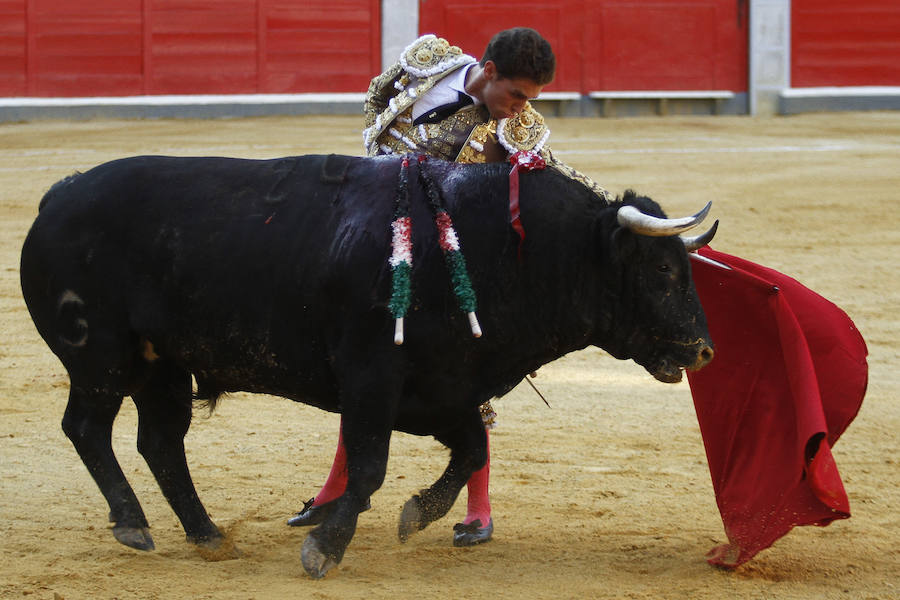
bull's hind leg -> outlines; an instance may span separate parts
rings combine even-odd
[[[188,541],[198,545],[205,557],[213,559],[233,558],[232,549],[223,550],[223,535],[210,519],[197,494],[188,469],[183,441],[191,423],[192,397],[191,378],[188,372],[161,358],[151,365],[149,376],[132,396],[138,410],[138,449],[150,468],[168,502],[183,525]]]
[[[432,522],[446,515],[453,505],[461,490],[473,473],[484,465],[487,459],[487,440],[483,422],[477,409],[470,413],[459,427],[451,431],[435,436],[437,440],[451,449],[451,457],[449,463],[441,477],[429,488],[423,490],[405,503],[398,525],[398,537],[401,542],[405,542],[411,534],[423,529]]]
[[[120,543],[141,550],[154,550],[154,545],[144,513],[113,452],[111,444],[112,425],[122,402],[121,394],[83,387],[73,380],[62,425],[64,431],[106,499],[110,508],[110,521],[114,523],[113,534]]]

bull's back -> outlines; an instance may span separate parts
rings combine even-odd
[[[84,271],[101,259],[109,269],[115,264],[133,270],[165,269],[167,280],[188,283],[180,278],[189,276],[213,284],[214,280],[228,276],[233,279],[259,274],[277,275],[287,265],[301,269],[328,262],[325,256],[335,239],[346,237],[348,228],[365,229],[367,220],[390,218],[390,192],[381,194],[385,199],[379,203],[379,188],[371,173],[359,173],[367,168],[353,168],[361,160],[351,157],[309,156],[267,160],[161,157],[148,156],[116,160],[58,182],[47,192],[23,250],[23,261],[33,252],[51,260],[64,261],[66,256],[83,258]],[[361,203],[360,185],[365,188],[366,202]],[[270,276],[254,283],[263,284],[274,279]],[[310,254],[316,249],[322,249],[317,257]]]
[[[84,173],[75,174],[54,184],[42,200],[37,226],[44,220],[89,218],[96,225],[124,227],[132,233],[141,233],[141,224],[184,228],[191,227],[208,235],[214,235],[218,226],[230,223],[236,226],[271,223],[276,212],[295,220],[293,226],[312,231],[322,230],[324,213],[343,208],[336,203],[339,198],[355,198],[353,193],[341,195],[342,190],[356,186],[374,176],[372,166],[355,157],[310,155],[266,160],[257,160],[216,157],[183,157],[143,156],[121,159],[102,164]],[[303,218],[304,214],[315,215],[315,223]]]
[[[279,354],[292,343],[290,362],[310,360],[318,348],[322,312],[341,303],[334,283],[355,257],[343,255],[349,247],[361,257],[373,256],[372,247],[389,251],[388,227],[393,189],[378,185],[378,169],[390,170],[392,165],[348,157],[306,156],[261,161],[216,158],[137,157],[110,162],[57,183],[47,194],[23,248],[21,271],[23,293],[39,331],[57,354],[68,352],[79,337],[78,323],[89,321],[95,334],[102,327],[153,340],[158,350],[180,354],[183,360],[209,369],[243,360],[267,360],[272,369],[288,368]],[[385,239],[373,239],[369,231],[384,232]],[[364,259],[374,265],[382,259]],[[383,222],[376,228],[369,221]]]

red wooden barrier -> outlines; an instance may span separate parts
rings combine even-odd
[[[746,2],[739,0],[652,0],[564,0],[552,3],[540,0],[504,0],[475,4],[468,0],[420,0],[420,32],[439,34],[478,58],[492,34],[507,27],[526,26],[538,29],[553,46],[558,62],[557,78],[547,91],[647,90],[726,90],[742,92],[747,90],[747,31]]]
[[[371,78],[381,71],[380,0],[333,0],[312,2],[308,0],[259,0],[265,7],[265,23],[259,29],[266,32],[266,39],[260,50],[260,61],[266,65],[260,68],[262,79],[261,89],[269,93],[298,91],[311,92],[363,92],[368,88]]]
[[[593,90],[725,90],[745,93],[748,79],[748,22],[745,3],[734,0],[656,0],[652,2],[632,0],[621,0],[614,2],[590,3],[584,18],[586,33],[585,55],[596,58],[586,63],[585,84]]]
[[[57,0],[30,0],[26,3],[27,59],[27,87],[29,95],[58,96],[97,95],[93,90],[101,90],[103,95],[123,95],[142,93],[141,50],[141,0],[80,0],[76,2],[61,2]]]
[[[791,87],[851,86],[869,86],[873,85],[900,86],[900,0],[792,0],[791,61]]]
[[[370,78],[380,70],[380,0],[99,0],[0,0],[0,96],[93,96],[104,95],[329,92],[359,92],[367,89]]]
[[[143,20],[146,31],[144,35],[144,84],[147,93],[175,94],[219,93],[252,93],[257,91],[257,14],[258,6],[255,0],[154,0],[145,4]]]
[[[0,96],[70,96],[226,93],[362,92],[380,68],[380,0],[0,0]],[[438,33],[478,58],[493,32],[515,25],[535,27],[551,41],[559,59],[557,78],[547,91],[652,90],[747,90],[747,0],[493,0],[420,0],[420,31]],[[792,0],[792,86],[900,85],[900,2],[896,0]]]
[[[0,95],[18,96],[27,95],[26,61],[27,59],[26,44],[27,46],[25,7],[25,0],[0,0]]]
[[[474,3],[466,0],[420,0],[420,14],[419,27],[420,33],[434,33],[460,47],[468,54],[480,59],[489,40],[497,31],[511,27],[521,26],[535,28],[550,42],[557,57],[557,74],[554,82],[546,87],[546,91],[581,91],[582,69],[580,55],[582,48],[584,2],[577,0],[563,0],[553,3],[537,0],[495,0],[491,2]]]

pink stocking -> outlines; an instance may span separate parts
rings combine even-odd
[[[487,445],[487,460],[484,466],[479,470],[472,474],[467,484],[467,492],[468,496],[467,505],[467,513],[464,523],[469,524],[477,519],[481,521],[481,526],[486,527],[490,521],[491,517],[491,509],[489,495],[490,449],[489,433],[486,429]]]
[[[319,506],[337,498],[343,494],[346,488],[348,475],[347,466],[347,457],[342,436],[342,427],[341,425],[336,453],[329,475],[324,485],[320,491],[316,496],[313,506]]]

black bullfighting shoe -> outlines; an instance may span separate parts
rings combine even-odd
[[[481,527],[481,521],[477,519],[468,524],[458,523],[453,526],[454,531],[453,546],[460,547],[473,546],[487,542],[491,540],[493,531],[493,521],[491,517],[486,527]]]
[[[312,498],[304,503],[303,509],[294,516],[287,520],[287,525],[294,527],[303,527],[317,525],[323,522],[335,507],[336,499],[317,506],[312,506],[316,498]],[[371,507],[371,503],[369,498],[366,502],[360,512],[368,511]]]

